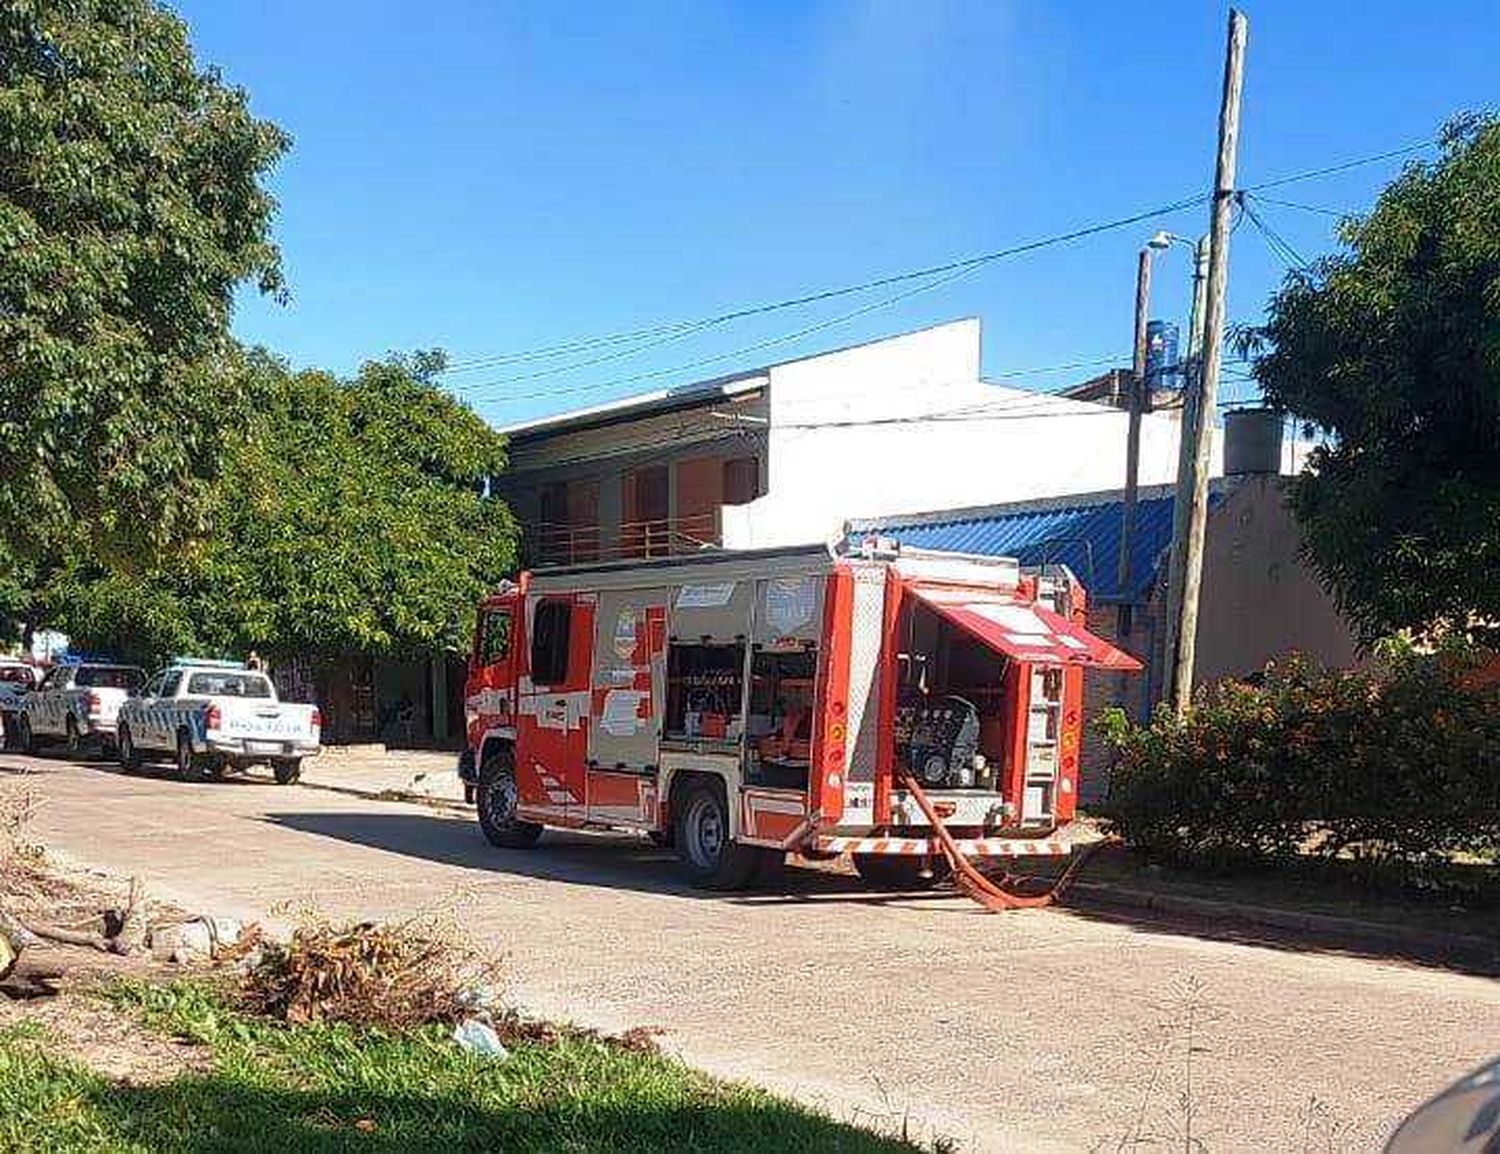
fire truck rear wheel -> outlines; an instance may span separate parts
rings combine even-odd
[[[511,754],[504,752],[493,755],[485,761],[481,769],[476,791],[476,808],[482,831],[490,843],[500,848],[529,848],[537,842],[543,830],[542,825],[519,820],[516,816],[519,794]]]
[[[929,860],[912,856],[873,854],[853,854],[853,863],[862,880],[874,888],[891,891],[928,889],[949,877],[951,868],[946,860],[940,857]]]
[[[674,809],[677,815],[675,841],[679,859],[695,884],[718,890],[742,889],[753,882],[762,860],[762,851],[756,847],[741,845],[732,840],[729,812],[722,783],[699,780],[686,784]]]

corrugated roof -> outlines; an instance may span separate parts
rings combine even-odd
[[[877,533],[914,547],[1012,557],[1025,566],[1063,563],[1080,579],[1093,602],[1124,600],[1117,575],[1124,506],[1120,492],[976,509],[852,521],[848,531],[854,539]],[[1166,557],[1172,534],[1174,499],[1168,488],[1142,489],[1136,504],[1131,549],[1129,600],[1143,600]],[[1209,494],[1211,510],[1223,500],[1217,488]]]

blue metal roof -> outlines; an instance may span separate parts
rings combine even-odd
[[[1011,557],[1026,566],[1061,563],[1070,567],[1094,602],[1124,600],[1118,579],[1119,546],[1123,521],[1123,501],[1117,494],[1080,498],[1079,503],[1035,502],[977,510],[859,521],[850,535],[856,539],[877,533],[913,547]],[[1174,499],[1169,495],[1142,495],[1135,506],[1131,550],[1129,600],[1144,600],[1165,557],[1172,535]],[[1210,508],[1220,503],[1221,495],[1210,492]]]

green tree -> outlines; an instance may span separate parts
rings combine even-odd
[[[1366,641],[1402,628],[1467,631],[1489,646],[1497,643],[1500,618],[1500,125],[1488,118],[1465,117],[1446,128],[1439,160],[1410,166],[1381,195],[1370,214],[1341,224],[1342,251],[1289,278],[1271,302],[1269,322],[1248,341],[1258,351],[1254,372],[1268,399],[1328,435],[1290,491],[1292,505],[1304,529],[1307,556]]]
[[[151,0],[8,0],[0,6],[0,484],[0,543],[21,558],[83,541],[117,558],[138,558],[196,531],[226,443],[242,424],[244,398],[235,392],[228,324],[235,287],[248,280],[273,294],[282,290],[278,253],[268,236],[275,203],[261,182],[289,142],[278,128],[249,114],[245,93],[195,65],[183,23]]]
[[[333,657],[350,653],[401,655],[466,646],[475,602],[514,564],[516,530],[502,502],[487,495],[488,481],[505,466],[504,437],[430,381],[438,362],[429,356],[367,364],[352,381],[319,372],[291,373],[264,354],[251,354],[240,369],[242,390],[257,401],[249,435],[231,451],[210,510],[211,532],[142,573],[86,559],[66,566],[44,593],[50,619],[87,646],[151,661],[173,651],[231,655],[252,648],[273,654]]]

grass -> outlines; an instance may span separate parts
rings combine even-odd
[[[208,1072],[184,1073],[161,1085],[121,1086],[50,1053],[45,1036],[28,1026],[0,1032],[0,1149],[60,1151],[338,1151],[391,1152],[421,1149],[533,1151],[911,1151],[914,1147],[831,1119],[752,1087],[716,1081],[671,1059],[565,1034],[552,1042],[515,1044],[504,1062],[472,1057],[458,1048],[440,1027],[422,1027],[395,1035],[337,1025],[280,1025],[238,1014],[203,985],[121,985],[104,996],[136,1013],[147,1028],[202,1044],[213,1056]]]

